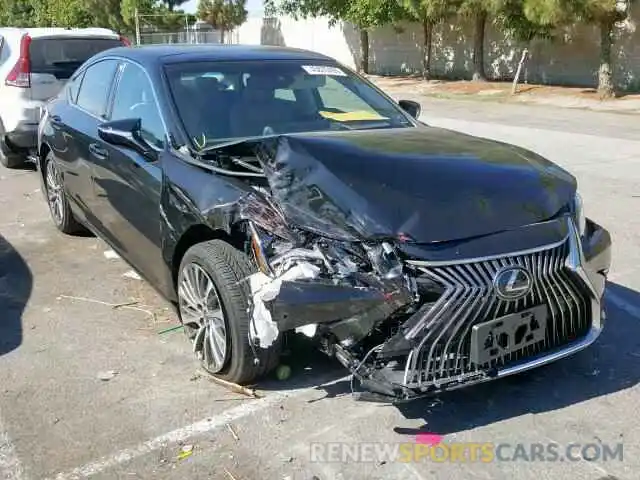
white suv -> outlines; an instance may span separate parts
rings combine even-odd
[[[110,48],[130,45],[127,39],[110,30],[99,28],[75,29],[53,28],[0,28],[0,164],[13,169],[23,164],[31,151],[36,148],[38,124],[40,119],[41,107],[51,98],[56,95],[78,67],[95,54]]]

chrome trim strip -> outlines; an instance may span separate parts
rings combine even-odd
[[[406,263],[416,266],[432,267],[441,266],[449,266],[472,263],[496,260],[504,258],[527,255],[555,248],[565,243],[570,234],[567,234],[563,239],[557,242],[525,250],[507,253],[502,253],[484,257],[472,257],[460,260],[433,261],[411,260],[407,260]]]

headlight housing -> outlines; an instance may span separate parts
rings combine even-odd
[[[294,265],[301,262],[315,265],[318,269],[319,275],[336,281],[350,276],[357,273],[374,274],[382,278],[389,280],[400,277],[403,272],[403,266],[393,246],[389,243],[384,241],[377,243],[344,242],[305,231],[300,231],[300,239],[287,240],[271,234],[250,222],[249,227],[251,235],[251,248],[257,265],[262,273],[277,278]]]
[[[573,214],[575,223],[581,236],[585,235],[586,225],[586,218],[584,213],[583,202],[581,195],[577,191],[573,203]]]

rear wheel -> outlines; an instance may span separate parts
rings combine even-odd
[[[214,240],[195,245],[187,251],[181,262],[178,280],[178,293],[180,317],[187,335],[193,343],[193,349],[203,369],[211,374],[235,383],[247,384],[266,374],[277,365],[281,348],[280,340],[267,349],[252,345],[249,336],[250,317],[248,311],[250,292],[246,278],[256,270],[247,255],[222,240]]]
[[[72,212],[65,192],[63,186],[63,181],[55,161],[52,153],[50,151],[45,160],[44,170],[45,188],[45,193],[52,220],[58,230],[66,234],[75,234],[84,231],[82,225],[77,221]]]

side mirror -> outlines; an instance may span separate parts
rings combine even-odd
[[[102,123],[98,128],[98,134],[101,139],[108,143],[121,146],[132,149],[144,156],[152,161],[157,160],[157,152],[142,138],[141,131],[141,118],[133,118],[131,119],[123,119]]]
[[[421,112],[421,105],[417,102],[410,100],[400,100],[398,103],[401,108],[415,119],[419,119]]]

